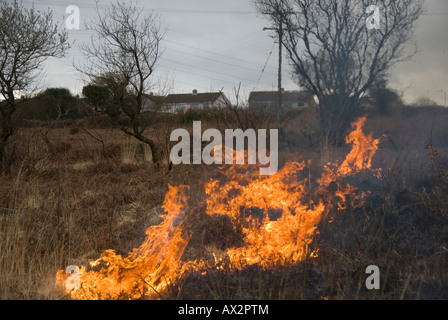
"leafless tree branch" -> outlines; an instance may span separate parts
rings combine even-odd
[[[62,57],[69,48],[68,37],[66,31],[59,31],[59,25],[53,22],[53,16],[51,11],[40,11],[25,8],[18,0],[0,0],[0,93],[5,101],[0,102],[1,124],[0,143],[0,162],[3,163],[5,148],[9,138],[13,135],[15,128],[12,117],[16,110],[18,104],[17,95],[26,93],[42,71],[42,63],[51,57]]]
[[[282,23],[284,32],[283,42],[298,85],[315,94],[319,100],[318,112],[324,137],[333,144],[341,142],[348,125],[357,115],[361,99],[377,78],[386,76],[391,67],[398,63],[411,58],[413,54],[405,55],[404,46],[411,37],[417,21],[424,11],[424,0],[378,0],[374,1],[368,0],[253,0],[255,7],[273,23]],[[371,5],[376,5],[380,12],[380,29],[368,29],[365,23],[369,15],[365,10]]]

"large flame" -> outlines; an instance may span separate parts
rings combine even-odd
[[[372,139],[372,133],[367,136],[365,136],[362,130],[366,120],[366,116],[360,118],[355,122],[351,125],[354,129],[346,138],[346,144],[352,143],[353,146],[351,152],[347,155],[345,160],[338,169],[338,173],[342,175],[346,175],[363,170],[371,168],[371,162],[374,155],[378,149],[378,145],[381,139]]]
[[[244,236],[240,246],[229,248],[224,251],[213,253],[214,261],[204,259],[199,261],[183,261],[182,257],[190,239],[191,231],[186,229],[184,221],[189,199],[187,186],[170,187],[164,202],[164,209],[167,213],[162,223],[147,229],[147,238],[141,246],[129,253],[126,257],[116,254],[114,250],[106,250],[98,260],[91,262],[89,268],[81,267],[79,274],[81,288],[66,291],[73,299],[116,299],[157,298],[168,284],[174,282],[184,273],[194,266],[206,269],[220,268],[222,261],[229,261],[231,267],[236,268],[257,264],[263,267],[276,266],[299,262],[307,257],[317,256],[319,252],[310,250],[309,246],[318,224],[336,201],[323,197],[314,197],[306,168],[305,162],[287,162],[284,167],[272,176],[261,176],[250,172],[246,166],[235,166],[223,167],[224,179],[211,179],[204,185],[206,197],[206,210],[208,215],[226,215],[234,225],[240,228]],[[372,158],[377,150],[380,141],[364,134],[362,129],[367,117],[362,117],[353,124],[354,129],[346,139],[347,143],[352,143],[352,150],[341,165],[331,164],[326,165],[314,193],[323,193],[335,181],[339,187],[334,194],[339,209],[344,209],[348,195],[355,195],[356,188],[349,185],[343,186],[338,183],[340,178],[366,170],[370,170]],[[67,275],[61,269],[57,274],[57,283],[64,287]]]
[[[69,291],[72,298],[79,299],[117,299],[122,298],[133,299],[145,296],[156,297],[159,293],[179,271],[179,261],[189,241],[189,235],[184,232],[183,227],[185,216],[185,209],[188,199],[185,194],[188,187],[184,186],[176,187],[170,186],[164,202],[164,208],[167,214],[164,220],[161,224],[149,227],[146,232],[147,237],[144,242],[139,248],[135,249],[126,257],[116,254],[114,250],[105,250],[99,259],[90,263],[89,271],[84,267],[80,267],[79,276],[81,288]],[[63,270],[59,270],[57,274],[57,283],[64,285],[66,277]]]
[[[239,267],[246,265],[259,264],[263,266],[287,262],[296,262],[305,257],[307,244],[311,238],[324,211],[325,207],[323,203],[314,204],[311,200],[305,198],[307,179],[300,179],[299,175],[305,168],[305,163],[289,162],[277,174],[267,177],[251,178],[249,182],[235,179],[235,175],[228,176],[230,182],[211,181],[206,185],[207,201],[207,213],[226,215],[232,218],[234,222],[242,225],[244,237],[244,242],[241,247],[228,249],[222,257],[229,258],[232,266]]]

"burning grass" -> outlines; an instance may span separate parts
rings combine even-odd
[[[130,141],[117,132],[97,130],[104,144],[82,133],[68,134],[69,129],[57,129],[51,139],[56,151],[50,157],[32,150],[0,188],[2,203],[0,238],[1,298],[154,299],[271,299],[444,298],[447,291],[447,184],[443,174],[443,143],[432,161],[423,145],[421,158],[408,156],[406,163],[388,149],[390,140],[374,127],[377,119],[361,119],[354,125],[349,147],[323,170],[318,158],[307,161],[295,156],[297,150],[283,149],[283,157],[288,159],[275,176],[259,177],[257,168],[241,166],[222,167],[180,166],[168,171],[151,167],[138,147],[129,147]],[[78,264],[81,268],[81,289],[64,293],[54,285],[56,270]],[[365,289],[365,267],[371,264],[377,264],[382,272],[382,290],[372,292]],[[416,184],[410,164],[426,177]],[[401,141],[391,120],[391,138],[398,146]],[[57,275],[63,290],[65,275],[62,269]],[[304,148],[304,157],[313,154],[314,150]],[[394,154],[397,161],[384,161]]]

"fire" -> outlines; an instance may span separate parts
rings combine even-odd
[[[300,180],[299,175],[305,168],[305,163],[289,162],[274,176],[254,178],[245,184],[243,180],[235,180],[231,174],[230,182],[223,185],[218,181],[211,181],[206,185],[207,201],[207,213],[227,215],[237,223],[241,224],[245,235],[243,247],[229,249],[217,262],[221,261],[223,257],[230,259],[231,264],[237,267],[248,265],[258,264],[265,266],[282,263],[286,261],[293,263],[302,260],[306,254],[306,243],[310,240],[325,209],[324,203],[315,204],[311,201],[303,199],[306,192],[307,178]]]
[[[369,136],[365,136],[362,130],[366,120],[366,116],[360,118],[355,122],[351,125],[354,129],[346,138],[346,143],[348,144],[352,143],[353,145],[351,152],[347,156],[345,160],[342,164],[338,169],[338,173],[342,175],[347,175],[353,172],[358,172],[362,170],[371,168],[371,162],[374,155],[378,149],[378,145],[381,139],[372,139],[372,132]]]
[[[82,266],[79,273],[81,288],[70,291],[71,297],[75,299],[117,299],[121,298],[136,299],[146,296],[155,298],[159,293],[169,282],[170,278],[175,278],[180,271],[180,259],[188,243],[189,237],[182,228],[185,217],[185,210],[188,198],[185,196],[188,186],[170,187],[164,202],[164,208],[167,214],[164,220],[161,224],[149,227],[146,232],[147,237],[144,242],[139,248],[135,249],[126,257],[116,254],[114,250],[105,250],[99,259],[90,263],[89,270]],[[65,284],[65,277],[61,269],[57,274],[57,283],[61,285]]]
[[[170,187],[165,199],[163,208],[167,213],[162,223],[147,229],[144,243],[124,257],[111,250],[104,251],[99,259],[90,263],[88,267],[81,267],[79,274],[81,288],[66,291],[73,299],[123,299],[158,298],[168,284],[173,283],[192,268],[201,268],[206,271],[220,268],[223,262],[228,262],[232,268],[242,268],[248,265],[259,265],[265,268],[296,263],[308,257],[314,257],[319,254],[316,250],[312,251],[309,246],[318,225],[334,205],[333,199],[316,195],[324,194],[332,182],[336,182],[338,187],[334,194],[339,209],[344,210],[348,199],[359,199],[354,186],[339,184],[340,178],[366,170],[371,170],[372,159],[378,148],[379,140],[366,135],[361,131],[367,117],[362,117],[353,124],[353,130],[345,141],[354,145],[342,165],[332,164],[325,166],[322,176],[317,181],[318,187],[312,192],[305,162],[290,161],[275,174],[270,176],[260,176],[257,171],[250,171],[246,165],[225,167],[221,168],[224,178],[210,180],[204,184],[205,195],[204,204],[207,215],[226,215],[235,227],[240,229],[244,235],[240,246],[229,248],[219,253],[213,251],[214,261],[203,259],[199,261],[183,261],[182,257],[191,237],[191,231],[187,230],[185,222],[190,200],[188,194],[189,186]],[[64,286],[67,275],[61,269],[56,276],[58,285]]]
[[[368,170],[370,174],[380,178],[381,174],[381,169],[372,169],[371,166],[372,159],[376,152],[377,152],[380,139],[375,139],[372,137],[372,133],[367,136],[363,133],[362,129],[367,118],[365,115],[352,123],[353,130],[346,138],[346,144],[352,144],[352,149],[341,165],[330,163],[324,166],[324,171],[321,177],[318,181],[319,187],[317,192],[326,193],[326,190],[332,182],[338,182],[341,178],[359,173],[364,170]],[[339,209],[344,209],[345,207],[343,203],[346,203],[347,196],[354,193],[353,192],[356,188],[348,184],[344,187],[339,184],[335,196],[342,200],[338,205]]]

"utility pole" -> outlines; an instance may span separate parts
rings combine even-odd
[[[283,49],[283,42],[284,32],[290,30],[284,27],[286,16],[287,15],[295,13],[288,10],[287,12],[285,9],[284,0],[274,0],[269,10],[264,10],[263,14],[273,17],[274,27],[266,28],[262,30],[273,30],[277,33],[278,39],[278,98],[277,119],[279,123],[283,112],[282,71]]]
[[[277,119],[279,122],[281,117],[282,111],[282,53],[283,31],[283,25],[282,20],[280,17],[280,22],[278,27],[276,28],[265,28],[262,30],[273,30],[277,32],[279,41],[278,65],[278,102],[277,115]]]
[[[278,108],[278,119],[280,122],[280,119],[282,115],[283,110],[282,97],[282,52],[283,32],[283,21],[281,16],[280,20],[278,33],[279,39],[279,53],[278,80],[278,100],[279,104]]]

